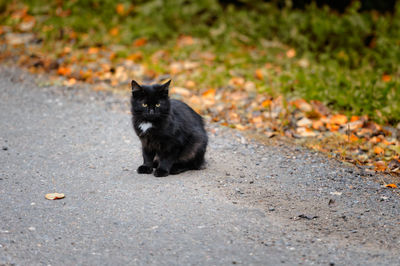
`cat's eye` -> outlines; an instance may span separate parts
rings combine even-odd
[[[142,103],[143,108],[144,107],[147,107],[148,105],[144,103]]]
[[[159,103],[154,106],[159,107],[160,107],[160,103]]]

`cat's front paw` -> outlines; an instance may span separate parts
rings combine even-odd
[[[154,176],[158,177],[162,177],[170,175],[168,174],[170,173],[166,170],[161,168],[157,168],[154,173]]]
[[[153,168],[145,165],[142,165],[138,167],[137,172],[140,174],[151,174],[153,172]]]

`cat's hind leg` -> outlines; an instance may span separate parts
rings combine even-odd
[[[174,175],[179,174],[186,171],[190,169],[187,164],[188,163],[177,163],[173,164],[173,165],[170,170],[170,174]]]

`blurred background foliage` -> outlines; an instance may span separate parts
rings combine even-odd
[[[197,83],[206,86],[220,87],[225,85],[232,69],[249,79],[254,78],[254,70],[270,62],[280,68],[279,73],[268,72],[265,78],[257,82],[258,92],[274,95],[281,93],[295,97],[320,100],[335,109],[354,114],[366,114],[380,122],[394,124],[400,122],[400,3],[394,0],[384,1],[365,0],[361,1],[317,1],[303,0],[299,1],[281,0],[272,1],[252,0],[175,0],[171,1],[155,0],[122,0],[118,1],[110,0],[23,0],[17,1],[3,1],[0,5],[0,24],[11,25],[17,22],[9,15],[14,6],[22,3],[28,7],[28,13],[38,18],[34,29],[49,47],[56,41],[64,41],[77,48],[96,46],[121,45],[130,48],[135,40],[145,38],[147,45],[139,48],[144,54],[149,56],[159,49],[169,50],[175,59],[183,59],[195,50],[210,51],[216,54],[215,64],[224,65],[226,71],[213,76],[211,72],[197,79]],[[179,50],[176,46],[176,40],[183,35],[191,36],[201,40],[196,46]],[[295,49],[295,60],[281,60],[282,49]],[[167,72],[162,66],[153,66],[158,72]],[[116,28],[118,34],[109,34]],[[210,66],[210,71],[216,70]]]

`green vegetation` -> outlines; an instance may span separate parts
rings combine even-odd
[[[400,120],[400,2],[392,14],[380,14],[376,12],[358,12],[360,5],[356,0],[342,15],[327,8],[321,8],[311,5],[304,10],[298,10],[287,7],[280,9],[273,4],[260,1],[244,1],[243,6],[221,5],[217,0],[131,1],[98,0],[64,1],[25,0],[25,4],[29,7],[28,13],[38,18],[35,28],[50,48],[54,42],[62,41],[76,47],[120,45],[117,55],[122,57],[138,50],[143,54],[143,62],[160,74],[169,72],[170,62],[178,60],[197,60],[199,52],[209,52],[215,55],[213,63],[201,68],[203,72],[195,71],[187,74],[186,79],[194,80],[199,87],[226,88],[230,78],[238,76],[254,82],[259,92],[275,95],[283,93],[289,97],[298,97],[321,100],[334,109],[344,111],[348,114],[367,115],[381,123],[397,124]],[[0,23],[11,25],[15,23],[8,13],[13,5],[2,5]],[[193,36],[197,41],[192,45],[177,47],[177,39],[183,35]],[[155,62],[151,60],[153,54],[160,50],[167,51],[169,60]],[[146,45],[134,47],[131,43],[140,38],[146,38]],[[256,69],[262,69],[264,75],[254,78]],[[287,56],[288,49],[294,49],[295,53]],[[119,34],[109,34],[116,27]],[[71,33],[76,33],[76,38],[71,38]]]

